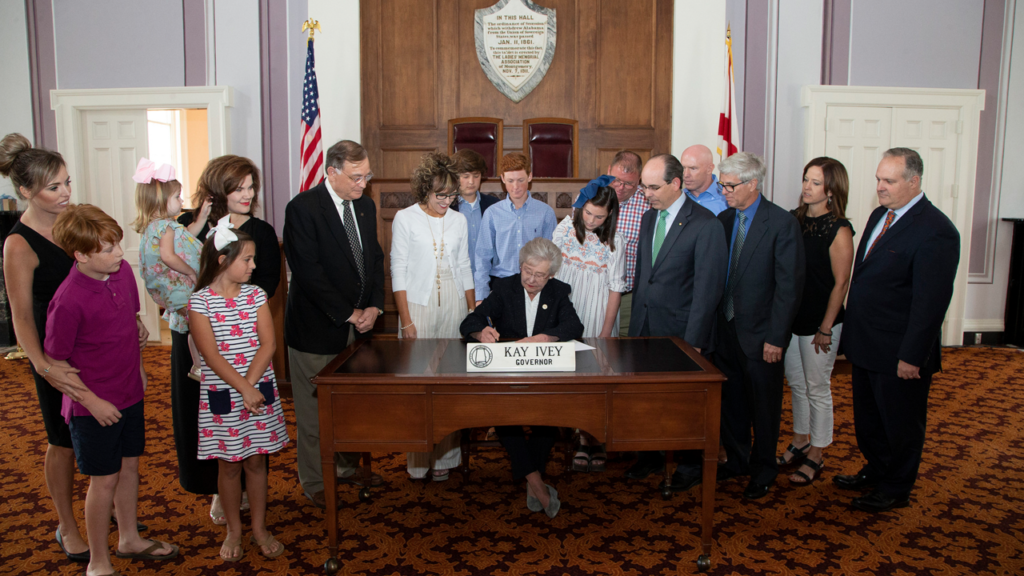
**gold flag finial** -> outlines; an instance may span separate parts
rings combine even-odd
[[[727,39],[731,40],[731,23],[728,23],[727,26]]]
[[[322,33],[321,27],[318,21],[310,18],[303,23],[302,32],[309,31],[308,40],[314,40],[314,30],[318,31]]]

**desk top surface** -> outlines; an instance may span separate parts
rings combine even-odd
[[[468,373],[466,369],[466,342],[461,340],[416,339],[412,340],[372,338],[355,342],[321,371],[315,380],[319,384],[337,384],[354,383],[369,378],[375,383],[440,383],[480,383],[542,380],[555,383],[577,381],[584,377],[589,381],[629,378],[655,381],[667,379],[724,380],[719,371],[685,342],[677,338],[589,338],[584,341],[596,350],[576,352],[576,372]]]

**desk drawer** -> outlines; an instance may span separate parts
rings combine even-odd
[[[333,438],[343,442],[335,443],[421,443],[426,447],[428,408],[426,394],[348,394],[331,394],[333,418]]]
[[[605,437],[606,409],[606,396],[604,391],[592,393],[568,392],[546,392],[531,393],[524,390],[523,393],[492,393],[436,394],[432,395],[434,428],[434,442],[438,441],[450,432],[464,428],[509,425],[547,425],[584,429],[602,441]]]
[[[706,390],[666,391],[618,392],[612,394],[611,431],[614,442],[614,450],[632,450],[679,449],[681,444],[692,444],[693,448],[703,448],[705,440],[706,407],[708,395]]]

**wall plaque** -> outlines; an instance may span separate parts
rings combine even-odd
[[[507,97],[515,102],[521,101],[537,86],[546,74],[554,55],[556,43],[556,17],[554,9],[541,7],[529,0],[501,0],[493,6],[475,11],[475,41],[478,59],[485,74],[494,86]]]

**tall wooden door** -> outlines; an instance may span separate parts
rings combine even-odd
[[[849,199],[846,214],[858,234],[862,233],[871,212],[878,206],[875,175],[876,169],[883,153],[891,147],[892,117],[892,108],[859,107],[853,106],[845,107],[829,106],[826,118],[826,155],[839,160],[846,167],[850,181]]]
[[[140,300],[140,315],[153,341],[160,341],[159,309],[149,296],[139,273],[140,236],[130,227],[136,216],[134,195],[135,184],[132,178],[139,159],[148,155],[147,119],[146,110],[99,110],[84,112],[82,116],[84,139],[84,161],[76,188],[77,202],[96,205],[116,220],[124,232],[122,243],[125,259],[132,267],[138,287]]]

